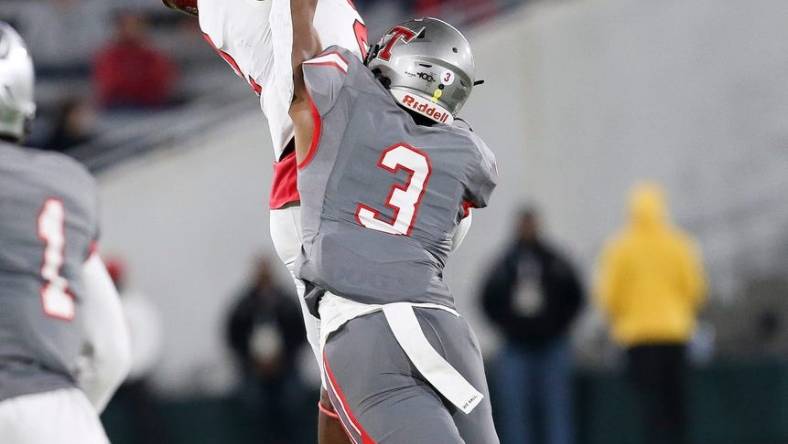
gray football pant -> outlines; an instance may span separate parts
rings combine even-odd
[[[484,396],[484,400],[467,416],[441,396],[414,367],[396,340],[383,313],[378,312],[352,320],[330,336],[324,348],[324,362],[329,395],[346,431],[355,444],[377,443],[382,444],[499,444],[493,422],[488,389],[478,342],[464,319],[443,310],[416,308],[415,312],[424,333],[431,345]]]

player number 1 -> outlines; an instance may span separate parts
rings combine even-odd
[[[64,261],[65,239],[64,231],[65,217],[65,211],[63,203],[56,199],[48,199],[44,204],[38,218],[38,236],[44,244],[44,256],[41,268],[41,275],[45,282],[41,290],[41,298],[44,312],[49,316],[60,319],[69,321],[73,319],[75,314],[75,304],[73,296],[68,292],[68,281],[60,273]]]
[[[390,220],[384,216],[380,212],[365,204],[359,204],[356,211],[356,219],[359,224],[367,228],[391,234],[411,236],[420,204],[427,187],[431,172],[431,165],[429,157],[422,151],[405,143],[401,143],[388,148],[384,151],[378,163],[379,167],[393,174],[398,173],[401,169],[409,173],[409,179],[405,185],[396,185],[392,186],[385,206],[393,210],[393,216]]]

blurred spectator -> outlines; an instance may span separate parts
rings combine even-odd
[[[55,151],[63,152],[73,147],[90,141],[94,136],[94,129],[96,122],[96,118],[95,111],[89,102],[80,98],[68,98],[60,106],[56,115],[53,128],[47,140],[44,145],[44,149]]]
[[[166,105],[171,101],[177,77],[177,68],[172,60],[149,43],[147,24],[142,16],[129,12],[118,14],[116,22],[116,34],[114,40],[101,50],[95,61],[94,70],[94,78],[99,102],[106,107],[150,108]]]
[[[299,440],[295,437],[299,430],[304,430],[300,408],[306,392],[298,373],[296,360],[305,342],[303,322],[299,307],[293,295],[286,292],[274,282],[269,260],[265,257],[257,260],[254,281],[242,292],[238,301],[231,311],[227,326],[227,339],[243,371],[247,390],[243,391],[257,397],[256,405],[261,409],[259,423],[263,426],[264,442],[279,443],[291,443]]]
[[[630,223],[608,243],[601,259],[597,293],[599,303],[609,319],[614,339],[627,350],[628,372],[636,390],[645,418],[648,444],[681,444],[686,442],[685,429],[686,421],[684,383],[686,345],[695,330],[697,313],[703,302],[706,286],[699,253],[690,237],[671,225],[661,188],[654,184],[642,184],[633,189],[630,200]]]
[[[127,324],[129,328],[131,344],[132,363],[129,375],[113,399],[113,403],[123,407],[126,416],[133,425],[135,438],[134,442],[144,443],[157,442],[167,442],[164,425],[158,412],[156,398],[150,386],[150,378],[161,356],[162,345],[162,323],[158,310],[143,293],[128,290],[126,286],[126,268],[124,262],[117,258],[111,258],[106,261],[107,269],[119,292]]]
[[[525,209],[519,215],[514,242],[504,255],[495,265],[484,286],[483,295],[483,309],[505,337],[506,343],[499,357],[498,365],[493,375],[499,409],[501,443],[506,444],[534,444],[539,436],[534,418],[539,417],[543,419],[542,435],[548,444],[571,444],[574,438],[572,395],[571,383],[572,375],[571,352],[567,334],[582,304],[584,291],[570,262],[540,237],[539,217],[534,209]]]
[[[110,12],[110,6],[106,0],[51,0],[47,1],[31,2],[20,18],[20,27],[37,65],[37,71],[47,71],[51,69],[87,68],[91,59],[100,45],[105,42],[109,34],[108,19]]]

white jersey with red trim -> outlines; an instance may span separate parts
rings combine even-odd
[[[261,98],[261,107],[267,118],[273,142],[276,160],[280,160],[282,154],[293,135],[293,125],[288,113],[293,93],[293,77],[291,61],[293,33],[289,0],[266,1],[250,0],[198,0],[199,22],[206,39],[231,66],[236,73],[246,81]],[[351,0],[318,0],[314,23],[323,47],[343,46],[361,59],[367,54],[367,29]]]

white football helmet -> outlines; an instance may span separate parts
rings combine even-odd
[[[36,107],[34,100],[34,70],[32,60],[23,39],[11,26],[4,22],[0,21],[0,135],[22,143],[29,131],[30,125],[35,115]]]
[[[367,67],[378,75],[400,105],[439,123],[451,124],[467,100],[476,84],[474,60],[469,42],[457,29],[445,22],[436,18],[426,17],[405,22],[389,30],[376,46],[372,47],[367,58]]]

